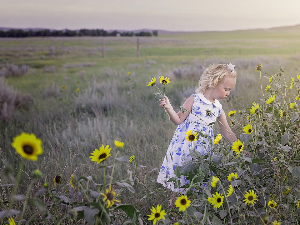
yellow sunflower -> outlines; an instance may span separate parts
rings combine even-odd
[[[175,201],[175,206],[179,208],[179,211],[185,211],[190,205],[191,201],[189,200],[188,200],[187,196],[183,195],[183,196],[177,198],[176,203]]]
[[[230,117],[231,117],[235,115],[236,113],[236,111],[231,111],[227,114],[229,118]]]
[[[217,183],[219,180],[219,178],[214,176],[213,175],[211,183],[211,187],[216,187]]]
[[[300,203],[297,199],[295,202],[297,209],[299,208],[300,204]]]
[[[300,80],[300,74],[298,74],[297,77],[298,80]]]
[[[231,181],[235,180],[232,178],[238,179],[238,177],[237,173],[230,173],[227,178],[229,182],[230,181]]]
[[[16,225],[16,224],[13,218],[11,217],[10,216],[8,220],[9,224],[10,225]]]
[[[122,148],[124,146],[124,142],[120,142],[116,140],[115,139],[114,143],[116,147]]]
[[[63,85],[62,88],[64,91],[66,88],[66,86]]]
[[[282,223],[277,221],[277,220],[275,220],[272,225],[280,225]]]
[[[155,76],[154,78],[152,78],[150,82],[149,82],[147,86],[154,86],[156,81],[156,80]]]
[[[279,109],[279,112],[280,118],[283,117],[283,110]]]
[[[250,205],[251,204],[253,205],[257,202],[254,202],[258,200],[257,197],[256,193],[252,190],[249,190],[251,191],[245,193],[244,198],[245,196],[244,202],[245,200],[245,203]]]
[[[290,84],[290,89],[292,89],[294,84],[294,78],[291,78],[292,80]]]
[[[261,71],[263,66],[261,65],[263,64],[259,64],[258,67],[257,65],[254,71]]]
[[[233,192],[233,188],[232,185],[229,185],[229,186],[226,197],[227,197],[231,196]]]
[[[186,140],[191,142],[192,144],[193,141],[197,141],[197,133],[192,131],[193,130],[190,130],[186,133],[187,137],[186,135]]]
[[[104,195],[103,201],[106,201],[107,202],[107,206],[108,208],[113,205],[114,205],[114,202],[120,202],[119,200],[115,199],[116,195],[116,194],[112,188],[111,189],[111,185],[109,185],[109,189],[106,189],[106,194],[102,193],[101,194],[103,197]]]
[[[75,188],[74,183],[74,175],[72,174],[70,178],[69,184],[70,184],[72,188]]]
[[[54,186],[57,186],[55,185],[61,183],[62,179],[62,178],[59,174],[55,176],[53,180],[54,182]]]
[[[97,162],[97,164],[98,164],[106,159],[111,155],[110,152],[111,148],[109,148],[109,144],[108,146],[107,144],[105,148],[103,144],[98,151],[98,149],[93,150],[95,151],[90,154],[93,156],[90,156],[91,161]]]
[[[296,101],[300,100],[300,95],[296,95],[298,96],[295,96],[295,100],[298,100]]]
[[[33,134],[21,133],[21,135],[17,136],[14,138],[13,139],[12,147],[14,147],[17,153],[21,155],[21,157],[32,161],[37,161],[38,157],[39,154],[40,156],[43,152],[42,145],[42,141],[39,139]]]
[[[132,73],[130,72],[126,73],[129,75]]]
[[[268,203],[268,206],[274,209],[277,205],[277,204],[274,200],[270,200]]]
[[[168,84],[169,82],[170,84],[170,81],[168,77],[161,76],[159,77],[160,79],[160,83],[162,83],[164,85]]]
[[[218,144],[222,138],[222,135],[220,134],[218,134],[215,139],[214,142],[214,144]]]
[[[272,75],[269,79],[269,83],[271,83],[273,79]]]
[[[135,160],[135,155],[133,155],[129,158],[129,162],[131,162]]]
[[[269,86],[268,84],[265,89],[266,93],[271,87],[270,84]]]
[[[249,134],[251,134],[253,131],[252,125],[250,124],[246,125],[243,129],[244,133]]]
[[[258,104],[254,102],[252,103],[253,105],[250,109],[250,114],[255,114],[258,108],[259,108],[259,104]]]
[[[296,104],[295,102],[291,103],[290,104],[290,108],[293,109],[295,108]]]
[[[76,93],[79,92],[79,88],[77,88],[76,91]]]
[[[233,127],[235,126],[235,121],[231,120],[230,121],[230,126]]]
[[[165,210],[161,210],[161,205],[157,205],[157,207],[156,208],[152,207],[151,211],[151,215],[147,215],[149,216],[148,220],[153,220],[153,224],[155,224],[161,219],[165,220],[165,214],[166,216]]]
[[[212,204],[215,208],[220,208],[218,207],[222,206],[224,200],[224,196],[221,194],[217,192],[216,193],[216,194],[211,195],[213,196],[212,198],[210,197],[208,198],[208,202]]]
[[[267,99],[266,104],[270,104],[274,101],[276,96],[274,95],[271,96]]]
[[[232,145],[232,150],[238,155],[243,151],[244,143],[245,142],[241,142],[239,139],[238,141],[234,141]]]

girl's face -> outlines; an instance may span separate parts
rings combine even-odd
[[[232,77],[233,76],[226,75],[222,80],[222,81],[218,83],[218,84],[214,89],[213,94],[215,99],[220,100],[224,99],[225,98],[229,95],[231,90],[235,87],[236,82],[236,78]]]

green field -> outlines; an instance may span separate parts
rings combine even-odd
[[[203,71],[210,63],[235,63],[238,78],[236,87],[229,98],[222,102],[225,111],[250,108],[253,101],[259,102],[260,95],[259,72],[253,71],[258,64],[263,64],[262,79],[263,90],[267,84],[269,76],[277,72],[282,66],[285,70],[287,82],[299,73],[300,63],[300,26],[262,30],[247,30],[243,31],[164,34],[157,37],[139,37],[139,57],[136,56],[137,37],[105,37],[105,58],[102,57],[102,38],[96,37],[0,39],[0,74],[5,81],[0,83],[0,89],[10,89],[10,94],[17,93],[25,107],[14,106],[7,111],[9,115],[0,124],[1,135],[0,140],[1,169],[8,163],[13,166],[13,172],[17,173],[21,159],[11,146],[14,137],[22,132],[33,133],[42,140],[44,152],[36,163],[24,160],[25,165],[20,186],[20,194],[24,193],[30,182],[31,170],[40,169],[44,177],[35,183],[32,193],[36,192],[47,182],[51,189],[56,189],[57,195],[71,193],[63,184],[57,187],[53,187],[53,179],[58,173],[62,176],[64,184],[68,185],[71,174],[75,174],[77,178],[92,176],[95,183],[103,183],[103,169],[89,159],[90,153],[102,145],[112,146],[112,156],[105,161],[105,165],[114,165],[114,156],[135,155],[137,167],[128,162],[116,162],[112,183],[122,180],[130,183],[129,171],[133,172],[135,178],[133,186],[135,193],[126,187],[114,186],[119,191],[121,203],[131,203],[140,211],[145,224],[151,207],[157,204],[157,199],[165,198],[160,203],[167,209],[169,192],[163,190],[156,182],[157,170],[160,166],[176,126],[168,118],[155,99],[156,88],[146,86],[152,77],[167,76],[172,82],[167,86],[166,93],[176,111],[193,92]],[[22,65],[28,66],[28,71],[22,76],[7,75],[4,69],[13,64],[17,72]],[[2,190],[0,199],[7,199],[9,188],[0,186]],[[119,140],[125,143],[124,148],[118,150],[114,145],[114,140]],[[4,102],[8,100],[0,95],[0,113],[3,113]],[[8,205],[4,200],[0,200],[0,208],[7,209]],[[33,214],[28,207],[24,218],[28,219]],[[106,176],[111,175],[112,167],[107,167]],[[241,132],[232,128],[238,136]],[[18,201],[15,208],[23,205]],[[93,187],[96,191],[100,191],[99,187]],[[2,176],[5,171],[0,169]]]

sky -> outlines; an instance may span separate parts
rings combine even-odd
[[[300,0],[209,0],[46,0],[0,0],[0,27],[19,28],[71,29],[71,30],[84,28],[89,29],[124,30],[150,29],[155,30],[182,31],[223,31],[291,26],[300,24]]]

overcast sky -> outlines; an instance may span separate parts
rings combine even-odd
[[[72,29],[88,28],[86,29],[102,29],[109,30],[113,29],[122,30],[147,29],[160,29],[174,31],[199,31],[248,29],[257,28],[267,28],[300,24],[300,0],[209,0],[46,0],[0,0],[0,27],[29,28]]]

